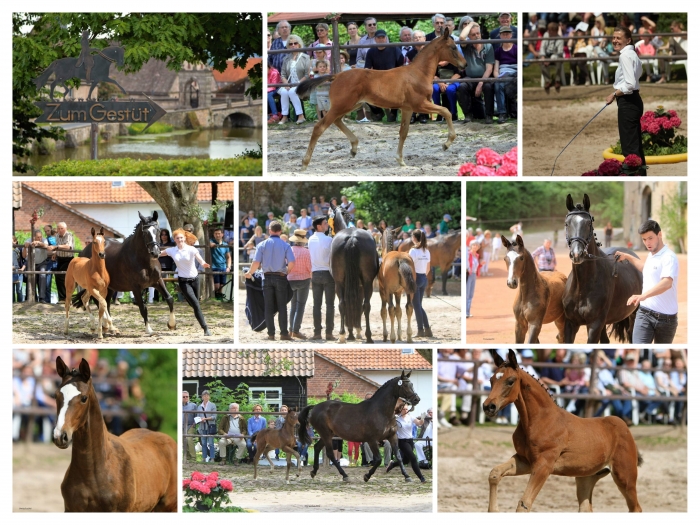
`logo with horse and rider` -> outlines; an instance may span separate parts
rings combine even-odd
[[[70,57],[54,60],[34,81],[38,90],[50,83],[49,102],[34,102],[44,112],[35,122],[67,123],[146,123],[148,127],[167,113],[146,95],[146,101],[120,101],[116,100],[102,101],[90,99],[94,90],[101,82],[114,84],[126,95],[126,90],[114,79],[109,76],[110,66],[115,63],[119,68],[124,65],[124,47],[113,45],[100,49],[90,45],[90,31],[86,30],[82,32],[80,56],[76,58]],[[86,99],[66,100],[66,94],[70,91],[67,82],[71,79],[77,79],[91,86]],[[60,84],[64,87],[64,101],[57,101],[54,97],[55,87]]]

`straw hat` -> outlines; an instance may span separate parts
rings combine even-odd
[[[299,242],[306,243],[309,241],[306,237],[306,230],[302,229],[297,229],[295,230],[294,231],[294,235],[289,238],[290,243],[291,242]]]

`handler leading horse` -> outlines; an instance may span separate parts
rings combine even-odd
[[[307,98],[315,87],[326,82],[332,82],[329,93],[330,101],[330,109],[323,118],[315,125],[307,151],[302,162],[302,171],[307,168],[317,142],[320,137],[331,124],[335,124],[350,140],[352,157],[357,153],[358,139],[346,126],[342,120],[345,115],[359,108],[364,102],[384,108],[402,109],[399,143],[396,157],[400,166],[406,165],[403,159],[403,146],[409,130],[410,114],[414,113],[439,113],[447,122],[449,133],[443,149],[447,150],[456,137],[452,121],[452,115],[448,109],[431,103],[432,83],[439,62],[446,61],[460,69],[465,67],[466,61],[459,51],[449,32],[445,32],[443,36],[435,39],[423,47],[410,65],[383,71],[358,68],[335,74],[317,77],[303,81],[297,88],[296,94],[302,99]]]
[[[69,369],[59,355],[56,360],[56,370],[62,381],[56,395],[57,421],[53,436],[55,445],[62,450],[72,445],[71,461],[61,485],[61,490],[66,512],[177,512],[179,474],[177,468],[177,443],[166,434],[145,429],[132,429],[118,437],[108,433],[91,379],[91,371],[87,361],[83,358],[78,369]]]
[[[625,498],[630,512],[641,512],[636,490],[637,468],[643,463],[633,437],[625,423],[616,416],[600,418],[582,419],[557,406],[544,386],[518,366],[514,351],[509,349],[507,362],[503,360],[496,351],[491,351],[497,368],[491,379],[491,392],[483,405],[485,415],[493,417],[505,406],[513,402],[521,417],[513,435],[513,442],[516,453],[510,460],[492,469],[489,475],[489,512],[498,512],[497,494],[498,484],[503,477],[531,474],[526,489],[517,506],[517,512],[529,512],[540,490],[551,474],[575,477],[580,512],[592,512],[592,492],[597,481],[611,473],[615,483]]]
[[[567,244],[570,249],[570,258],[573,265],[567,281],[562,301],[566,318],[564,340],[566,344],[574,343],[575,337],[581,325],[586,325],[588,333],[587,344],[610,343],[605,325],[613,325],[611,330],[621,342],[631,343],[636,307],[627,305],[627,298],[642,292],[642,273],[627,262],[618,263],[612,254],[616,251],[622,251],[638,258],[634,252],[625,248],[615,247],[599,250],[599,244],[596,239],[593,225],[594,219],[590,212],[590,199],[585,193],[583,203],[574,205],[571,195],[567,195],[566,203],[568,211],[565,222]]]

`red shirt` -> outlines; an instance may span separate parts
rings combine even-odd
[[[292,249],[295,259],[295,263],[293,269],[288,274],[288,281],[297,280],[305,280],[311,278],[311,262],[308,247],[293,246]]]

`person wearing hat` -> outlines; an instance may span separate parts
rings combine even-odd
[[[327,218],[323,216],[318,216],[313,219],[312,227],[314,232],[308,243],[309,252],[312,270],[311,278],[313,286],[313,302],[314,334],[311,340],[322,340],[321,308],[325,296],[326,312],[325,318],[326,322],[325,334],[326,340],[333,340],[334,314],[335,282],[330,271],[331,245],[333,239],[325,234],[329,228]]]
[[[377,47],[368,49],[364,68],[368,69],[381,70],[388,70],[402,66],[404,61],[400,48],[396,47]],[[380,29],[375,34],[375,44],[383,44],[389,42],[386,30]],[[389,109],[386,114],[387,118],[387,122],[396,122],[398,109]],[[383,116],[384,110],[370,105],[370,108],[375,116]]]
[[[340,66],[341,72],[346,71],[352,69],[350,65],[349,64],[350,60],[350,56],[347,50],[343,49],[341,49],[339,54]]]
[[[493,74],[494,78],[498,79],[517,76],[518,45],[514,43],[506,42],[494,48],[494,56],[495,60]],[[497,107],[498,124],[502,124],[506,122],[508,118],[508,109],[506,99],[509,98],[513,100],[517,100],[517,86],[515,82],[496,82],[494,85],[494,94]],[[503,40],[512,39],[514,34],[510,25],[504,25],[499,28],[499,38]],[[513,105],[517,108],[517,103]]]
[[[496,40],[501,39],[506,37],[500,36],[504,28],[509,29],[513,35],[517,35],[517,26],[512,25],[512,17],[510,13],[499,13],[498,22],[499,20],[499,27],[494,29],[490,32],[489,37],[492,40]],[[494,43],[494,47],[497,48],[502,45],[498,43]]]
[[[521,362],[520,367],[524,370],[529,374],[539,380],[539,374],[535,370],[533,366],[534,352],[530,349],[524,349],[521,353]]]
[[[307,246],[308,240],[306,236],[306,230],[297,228],[289,239],[296,262],[292,270],[288,273],[287,278],[293,291],[290,309],[289,320],[289,331],[292,338],[307,339],[300,331],[311,283],[311,273],[312,269],[310,255]]]
[[[283,216],[283,220],[285,223],[289,222],[291,215],[294,214],[294,207],[290,205],[287,209],[287,211]]]
[[[452,219],[450,214],[446,214],[443,216],[443,220],[439,223],[438,233],[441,235],[446,235],[449,231],[449,224],[448,224]]]

